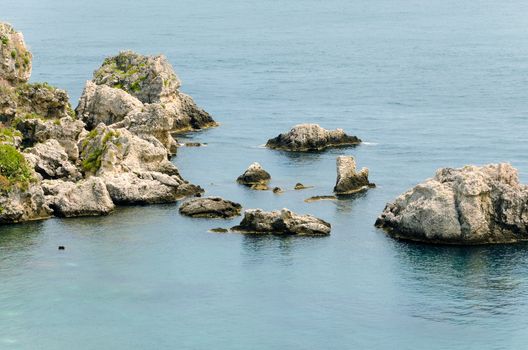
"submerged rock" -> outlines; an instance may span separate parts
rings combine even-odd
[[[313,196],[304,200],[307,204],[308,203],[319,201],[330,200],[330,201],[337,200],[337,197],[332,195],[320,195],[318,196]]]
[[[352,146],[360,144],[361,140],[355,136],[349,136],[341,129],[331,130],[327,130],[316,124],[302,124],[294,126],[288,133],[281,134],[267,141],[266,147],[274,149],[289,151],[296,151],[300,152],[307,151],[320,151],[328,148],[337,147]]]
[[[339,195],[346,194],[350,194],[367,189],[370,187],[375,187],[375,185],[369,182],[368,176],[370,171],[366,168],[362,168],[358,173],[356,170],[356,164],[353,156],[339,156],[336,161],[337,165],[337,177],[336,184],[334,188],[334,192]]]
[[[15,85],[26,82],[30,79],[32,65],[31,62],[32,56],[25,44],[23,34],[17,31],[8,23],[0,23],[0,86],[5,85]]]
[[[280,211],[275,211],[267,212],[260,209],[249,209],[245,211],[243,219],[239,225],[232,228],[235,231],[250,233],[266,233],[282,235],[313,236],[325,236],[330,234],[331,228],[330,224],[322,220],[310,215],[300,215],[292,212],[287,209],[283,209]]]
[[[59,180],[45,180],[42,185],[49,207],[53,209],[54,215],[62,217],[96,216],[109,214],[114,209],[114,205],[106,188],[106,186],[102,179],[95,177],[91,177],[76,183]]]
[[[311,188],[314,186],[306,186],[301,183],[297,183],[294,187],[294,190],[302,190]]]
[[[266,171],[262,167],[259,163],[255,162],[250,165],[245,171],[245,172],[236,179],[238,183],[250,186],[257,185],[266,185],[271,179],[271,175]],[[254,188],[257,189],[262,189],[260,188]]]
[[[217,125],[210,115],[198,107],[191,98],[179,91],[180,82],[173,69],[164,56],[144,56],[128,51],[106,59],[101,67],[94,74],[93,80],[87,82],[76,110],[79,117],[87,123],[88,130],[94,128],[101,122],[116,128],[125,128],[138,135],[154,135],[173,154],[176,150],[176,143],[170,133],[200,129]]]
[[[237,203],[217,197],[208,197],[204,198],[192,199],[187,201],[180,206],[179,211],[181,214],[192,217],[211,218],[228,218],[240,215],[242,207],[239,203]]]
[[[493,164],[481,167],[469,166],[460,169],[446,168],[438,170],[434,178],[429,179],[403,194],[387,205],[376,222],[376,226],[383,228],[392,236],[396,238],[435,243],[461,244],[504,243],[528,240],[528,187],[519,183],[517,171],[510,164]]]

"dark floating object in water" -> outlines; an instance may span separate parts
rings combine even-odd
[[[65,246],[58,246],[58,250],[65,250]]]

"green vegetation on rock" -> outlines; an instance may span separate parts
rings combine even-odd
[[[24,157],[14,146],[6,144],[0,144],[0,191],[8,191],[15,186],[21,189],[27,189],[32,178],[31,170]]]

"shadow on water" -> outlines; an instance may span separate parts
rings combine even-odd
[[[12,225],[4,225],[0,226],[0,261],[5,257],[7,253],[16,252],[23,250],[26,250],[38,243],[39,238],[44,225],[44,221],[36,221]]]
[[[268,260],[277,257],[277,253],[279,253],[281,258],[287,258],[286,261],[282,260],[283,263],[291,263],[292,256],[296,248],[301,245],[308,244],[313,241],[317,241],[328,238],[323,236],[319,237],[300,237],[290,236],[266,235],[246,234],[243,236],[242,245],[244,254],[251,262],[259,262]]]
[[[412,298],[408,300],[412,313],[415,317],[439,321],[450,321],[458,324],[483,321],[487,318],[495,315],[514,314],[527,297],[528,283],[526,276],[528,272],[528,259],[526,252],[528,245],[524,243],[509,245],[479,246],[439,246],[395,241],[396,254],[399,264],[395,270],[403,277],[400,281],[403,288],[408,288]]]

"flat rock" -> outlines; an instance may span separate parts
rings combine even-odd
[[[504,163],[481,166],[467,166],[459,169],[447,168],[439,169],[434,177],[416,186],[389,203],[376,221],[376,226],[383,228],[393,237],[397,238],[432,243],[463,244],[506,243],[528,240],[528,187],[519,183],[517,171],[511,165]]]
[[[300,215],[292,212],[287,209],[283,209],[280,211],[273,211],[269,212],[258,209],[249,209],[244,212],[244,217],[240,224],[231,229],[239,232],[260,234],[264,233],[282,235],[311,236],[325,236],[330,234],[331,228],[330,224],[322,220],[310,215]]]
[[[339,195],[355,193],[376,186],[368,180],[369,170],[366,168],[362,168],[358,173],[356,170],[356,164],[353,156],[339,156],[336,161],[337,165],[337,177],[336,184],[334,188],[334,192]]]
[[[257,185],[266,185],[271,179],[271,175],[266,171],[262,167],[259,163],[255,162],[250,165],[245,171],[245,172],[236,179],[238,183],[250,186]],[[267,190],[267,185],[266,188]]]
[[[281,134],[267,141],[266,147],[279,150],[303,152],[316,151],[320,151],[329,148],[337,147],[354,146],[360,144],[361,140],[355,136],[348,135],[341,129],[331,130],[327,130],[316,124],[302,124],[294,126],[288,133]]]
[[[242,207],[240,204],[217,197],[206,197],[204,198],[192,199],[183,203],[179,208],[179,212],[184,215],[192,217],[211,218],[228,218],[240,215]]]

